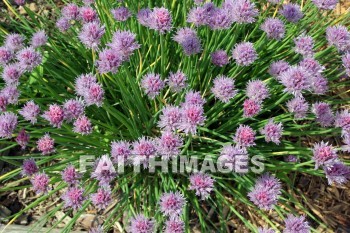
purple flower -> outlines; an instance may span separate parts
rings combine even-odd
[[[71,24],[70,25],[70,20],[64,17],[62,17],[58,19],[56,23],[56,27],[62,32],[65,32],[70,28]]]
[[[31,100],[27,102],[19,112],[19,114],[23,116],[25,120],[29,121],[33,124],[35,124],[37,121],[37,116],[39,115],[40,111],[40,109],[38,105],[33,102],[35,101]]]
[[[248,99],[245,100],[243,104],[243,116],[247,118],[250,118],[255,116],[261,111],[262,107],[260,102],[253,100],[248,98]]]
[[[96,193],[92,194],[91,194],[90,198],[94,206],[97,207],[98,210],[103,210],[107,208],[111,202],[112,200],[112,195],[111,191],[107,188],[99,188]]]
[[[258,54],[257,54],[255,49],[253,43],[247,42],[241,42],[243,43],[236,44],[236,45],[232,52],[232,56],[233,58],[239,66],[248,66],[252,64],[258,57]]]
[[[64,118],[67,122],[71,122],[72,120],[77,118],[82,115],[83,115],[84,111],[84,104],[82,100],[78,99],[68,99],[63,105]]]
[[[215,10],[208,11],[206,7],[202,6],[198,6],[191,9],[188,14],[187,21],[187,22],[192,23],[196,26],[199,26],[208,24],[209,20],[215,11]]]
[[[17,104],[18,100],[18,98],[20,94],[16,86],[11,85],[7,85],[0,91],[0,95],[6,98],[8,103],[11,104]]]
[[[39,170],[36,163],[34,159],[30,158],[31,159],[27,159],[23,161],[22,170],[21,172],[22,176],[31,176],[38,172]]]
[[[283,39],[283,38],[285,34],[285,26],[283,22],[279,19],[275,18],[267,18],[263,24],[261,26],[261,30],[262,30],[266,33],[268,38],[270,39],[274,39],[279,40]]]
[[[118,7],[120,8],[112,9],[111,12],[115,20],[120,21],[125,21],[132,16],[132,15],[128,8],[124,7]]]
[[[348,110],[342,110],[344,111],[337,112],[335,118],[335,126],[337,127],[342,128],[343,132],[350,132],[350,114]]]
[[[21,147],[22,150],[25,149],[29,141],[30,137],[28,133],[23,129],[18,133],[18,135],[15,140]]]
[[[226,167],[230,169],[231,171],[235,171],[235,163],[236,157],[240,156],[239,157],[239,159],[243,160],[244,159],[248,159],[248,153],[246,149],[246,148],[238,146],[238,145],[233,146],[231,145],[225,145],[222,149],[220,153],[220,155],[217,162],[221,165],[222,168]]]
[[[100,40],[103,35],[104,35],[105,31],[105,30],[104,26],[102,26],[97,22],[91,22],[84,24],[81,31],[78,36],[78,37],[85,47],[93,49],[97,49],[98,45],[100,44]]]
[[[92,83],[83,97],[87,106],[95,105],[99,107],[102,106],[104,97],[104,91],[101,84],[97,83]]]
[[[140,24],[145,26],[150,27],[151,20],[151,16],[152,12],[149,8],[143,8],[142,10],[141,8],[137,15],[137,18]]]
[[[344,164],[340,162],[336,162],[336,163],[324,167],[324,169],[326,176],[328,180],[329,185],[331,185],[334,183],[341,185],[349,181],[350,179],[350,167],[349,167]]]
[[[44,173],[37,173],[33,175],[30,181],[31,181],[33,188],[33,189],[36,193],[37,194],[46,194],[50,189],[49,184],[50,180],[48,176]]]
[[[184,223],[181,219],[177,218],[171,218],[165,222],[165,226],[164,233],[184,233],[185,231],[185,225]]]
[[[284,4],[282,9],[280,10],[280,14],[285,17],[287,21],[294,23],[298,22],[304,16],[301,10],[300,9],[300,5],[296,4],[288,3],[290,4]]]
[[[312,37],[310,36],[308,36],[302,35],[294,39],[295,47],[294,49],[296,53],[300,54],[303,56],[308,57],[312,57],[314,54],[313,48],[314,46],[314,41]]]
[[[346,54],[342,56],[342,61],[344,68],[345,66],[346,73],[350,78],[350,54],[349,52],[347,53]]]
[[[260,133],[265,136],[265,141],[268,142],[273,142],[278,145],[280,143],[280,139],[282,136],[283,128],[282,123],[275,123],[274,124],[273,119],[270,119],[268,123],[260,130]]]
[[[98,17],[97,13],[92,7],[88,6],[82,6],[84,7],[80,7],[79,12],[79,17],[84,23],[88,23],[96,21],[98,21]]]
[[[215,180],[208,175],[209,174],[201,173],[197,173],[193,174],[189,177],[190,181],[190,185],[189,190],[193,190],[197,196],[201,197],[202,200],[206,199],[209,197],[210,193],[213,189]]]
[[[73,132],[78,133],[84,135],[86,135],[91,134],[92,130],[92,126],[91,122],[86,116],[82,115],[83,116],[79,116],[75,121],[73,125],[74,125],[74,127]]]
[[[164,215],[172,218],[175,217],[180,216],[186,203],[186,201],[183,195],[179,192],[170,192],[168,193],[163,193],[161,197],[159,202],[160,210]]]
[[[104,186],[105,187],[109,186],[109,183],[115,178],[117,174],[113,166],[113,164],[108,155],[103,155],[98,161],[95,169],[94,172],[91,173],[91,177],[94,178],[99,181],[100,186]]]
[[[117,141],[119,142],[113,141],[111,144],[111,155],[113,163],[117,164],[118,165],[124,165],[129,163],[130,158],[131,154],[130,143],[123,141]]]
[[[296,96],[300,95],[302,91],[307,90],[309,90],[310,86],[310,76],[309,72],[302,67],[300,66],[292,66],[286,71],[281,74],[279,78],[281,83],[285,86],[285,92],[291,93],[292,94]]]
[[[33,48],[37,48],[46,44],[48,39],[48,38],[44,30],[40,30],[33,34],[32,38],[31,39],[31,45]]]
[[[69,165],[61,172],[62,180],[65,182],[69,185],[71,186],[76,185],[79,183],[79,179],[81,178],[81,174],[78,173],[73,165]]]
[[[179,127],[180,130],[184,131],[185,135],[190,133],[195,135],[197,131],[197,127],[203,125],[206,118],[204,115],[204,111],[202,105],[184,104],[181,109],[181,119]]]
[[[294,155],[288,155],[284,157],[284,161],[294,163],[298,162],[298,158]]]
[[[151,99],[153,99],[160,94],[161,90],[164,88],[165,84],[166,83],[162,80],[161,79],[159,74],[149,73],[144,76],[141,82],[141,87],[145,90],[145,94]]]
[[[6,65],[13,59],[14,55],[13,51],[10,49],[6,47],[2,47],[4,46],[0,47],[0,65]]]
[[[211,29],[216,30],[229,29],[231,26],[233,22],[232,11],[231,13],[228,9],[222,8],[215,8],[211,13],[210,17],[208,17],[208,25],[209,25]]]
[[[13,131],[16,129],[18,121],[17,118],[18,118],[17,115],[11,112],[5,112],[0,115],[0,138],[11,138],[12,136]]]
[[[150,218],[146,218],[143,214],[138,214],[140,215],[137,215],[133,218],[130,221],[130,232],[137,233],[154,233],[155,231],[155,222],[154,220]]]
[[[248,98],[254,100],[258,102],[262,102],[265,99],[269,97],[269,91],[267,86],[263,81],[259,80],[249,80],[246,89],[246,94]]]
[[[175,72],[177,73],[173,73],[171,72],[167,80],[167,83],[171,91],[175,92],[179,92],[187,86],[186,81],[187,81],[187,77],[183,72],[179,71]]]
[[[156,141],[157,151],[160,156],[161,156],[163,160],[167,160],[174,157],[178,156],[180,153],[180,148],[183,144],[182,140],[178,135],[174,134],[170,131],[163,131],[161,136]]]
[[[256,21],[255,17],[257,17],[259,13],[255,6],[256,5],[249,0],[237,0],[232,3],[231,7],[227,7],[229,12],[231,12],[233,19],[233,21],[240,24],[245,23],[252,23]]]
[[[284,72],[288,70],[290,67],[289,63],[285,61],[281,60],[278,61],[274,62],[270,65],[270,66],[268,71],[270,75],[279,80],[280,75]]]
[[[149,27],[160,32],[162,34],[163,34],[170,31],[172,26],[172,18],[169,11],[165,8],[163,7],[159,8],[155,7],[150,15],[150,22]]]
[[[312,1],[316,6],[318,8],[322,10],[331,10],[335,9],[336,6],[339,0],[312,0]]]
[[[309,233],[310,231],[310,227],[308,223],[305,219],[305,216],[296,217],[291,214],[289,214],[285,220],[285,228],[283,232],[284,233]]]
[[[137,43],[135,34],[129,31],[121,31],[117,30],[113,35],[112,42],[107,45],[118,52],[124,61],[128,60],[131,55],[132,55],[134,51],[140,48],[140,45]]]
[[[51,125],[55,127],[60,128],[63,122],[64,118],[64,113],[63,108],[56,104],[51,104],[50,106],[49,104],[49,109],[43,113],[42,117],[45,119],[50,122]]]
[[[18,85],[21,74],[22,76],[23,71],[20,69],[19,64],[15,63],[13,64],[11,64],[4,66],[2,74],[2,77],[7,85]],[[1,50],[0,52],[1,54]]]
[[[33,49],[35,48],[29,47],[21,49],[18,53],[17,52],[16,58],[18,61],[18,63],[21,68],[22,69],[26,71],[32,71],[35,67],[39,66],[42,62],[42,55],[38,52]]]
[[[64,208],[72,208],[73,210],[77,210],[81,208],[83,203],[86,199],[84,196],[84,190],[83,188],[75,187],[70,187],[61,197],[62,199],[65,203]]]
[[[313,153],[313,158],[312,158],[315,162],[315,169],[318,169],[320,165],[321,166],[324,166],[333,164],[333,163],[338,161],[338,156],[336,151],[330,144],[329,146],[327,141],[327,143],[324,143],[322,140],[320,143],[316,143],[314,144]]]
[[[259,227],[258,229],[258,233],[275,233],[275,230],[274,230],[270,228],[263,228]]]
[[[91,73],[89,74],[83,74],[76,78],[75,83],[75,90],[77,94],[81,96],[85,96],[85,95],[89,90],[92,84],[97,83],[97,81],[96,76]]]
[[[227,51],[222,50],[218,50],[212,53],[211,54],[211,62],[215,65],[221,67],[222,67],[228,64],[229,62],[229,58],[226,52]]]
[[[333,45],[340,51],[345,51],[349,49],[350,47],[350,33],[346,26],[340,25],[334,25],[336,26],[331,26],[326,29],[326,36],[328,43],[331,47]]]
[[[316,75],[321,73],[325,68],[325,67],[321,65],[318,61],[313,58],[305,58],[298,64],[310,73]]]
[[[0,94],[0,110],[2,111],[6,111],[7,105],[9,104],[8,101],[8,97],[1,93]]]
[[[346,144],[342,146],[342,151],[346,152],[350,152],[350,134],[349,132],[342,135],[343,141],[343,143]]]
[[[312,105],[312,111],[315,115],[316,116],[316,120],[321,126],[326,127],[332,126],[334,122],[334,116],[330,107],[329,104],[328,104],[324,102],[318,102]]]
[[[158,127],[162,128],[166,130],[172,130],[174,131],[178,126],[181,120],[181,113],[179,107],[168,105],[169,106],[165,106],[162,110],[162,114],[160,115],[160,119],[158,123]]]
[[[311,88],[313,93],[318,95],[322,95],[326,93],[327,92],[329,88],[328,85],[328,81],[325,77],[320,74],[316,74],[315,76],[312,76],[311,81]]]
[[[134,166],[138,166],[142,165],[146,169],[149,165],[149,160],[155,158],[157,150],[156,149],[156,144],[154,140],[149,138],[141,137],[137,141],[133,143],[133,148],[132,152],[133,158],[132,158]]]
[[[22,49],[24,46],[24,40],[25,40],[24,36],[23,36],[19,34],[13,33],[14,34],[9,34],[6,36],[4,44],[6,48],[11,49],[9,50],[16,51]]]
[[[196,105],[201,105],[201,106],[205,104],[206,102],[207,101],[203,98],[202,97],[200,92],[196,92],[192,90],[191,90],[187,92],[185,96],[185,103],[183,104]]]
[[[43,155],[45,155],[50,154],[55,152],[55,148],[54,145],[55,141],[48,135],[50,134],[45,134],[43,137],[38,140],[36,144],[38,149],[41,153]]]
[[[62,16],[67,19],[72,20],[78,19],[77,18],[79,14],[79,8],[76,4],[70,3],[63,7],[63,8],[61,12],[62,12]]]
[[[234,142],[238,145],[244,147],[250,147],[255,145],[255,141],[254,143],[255,137],[255,132],[251,127],[244,125],[240,125],[236,131],[235,135],[233,138]]]
[[[294,118],[297,119],[302,119],[306,117],[309,108],[309,104],[306,101],[302,96],[298,96],[287,102],[287,105],[286,103],[289,112],[294,113]]]
[[[14,0],[15,4],[19,6],[21,6],[25,5],[25,0]]]
[[[195,54],[200,53],[201,49],[201,46],[199,37],[197,35],[195,30],[185,27],[187,28],[181,28],[179,29],[174,37],[174,41],[178,42],[182,47],[184,51],[184,53],[188,56]]]
[[[211,90],[215,97],[221,101],[225,103],[227,103],[237,94],[237,90],[235,89],[234,80],[225,76],[221,75],[218,75],[213,81],[214,85]]]

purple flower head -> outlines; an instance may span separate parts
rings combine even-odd
[[[15,140],[21,147],[22,150],[25,149],[29,141],[30,137],[28,133],[23,129],[18,133],[18,135]]]
[[[100,40],[103,35],[104,35],[105,31],[105,30],[104,26],[101,26],[100,23],[96,22],[91,22],[84,24],[81,31],[78,36],[78,37],[80,40],[84,45],[87,48],[97,49],[98,45],[100,44]]]
[[[225,103],[227,103],[237,94],[237,90],[235,89],[234,80],[225,76],[221,75],[218,75],[213,81],[214,85],[211,90],[215,97],[221,101]]]
[[[287,21],[294,23],[298,22],[299,20],[303,18],[304,15],[300,9],[300,5],[291,3],[287,4],[284,4],[282,9],[280,10],[280,14],[285,17]]]
[[[346,71],[346,73],[350,78],[350,52],[347,52],[346,54],[342,56],[342,62],[344,67]]]
[[[42,46],[46,44],[48,39],[48,38],[44,30],[40,30],[33,34],[32,38],[31,39],[31,45],[33,48],[37,48]]]
[[[141,87],[145,90],[145,94],[151,99],[153,99],[160,94],[165,85],[165,82],[162,80],[161,79],[159,74],[149,73],[144,76],[141,82]]]
[[[83,96],[88,92],[92,84],[98,83],[97,82],[96,76],[91,73],[89,74],[83,74],[76,78],[75,83],[75,90],[78,95]]]
[[[48,176],[44,173],[35,173],[30,180],[33,187],[33,189],[36,193],[37,194],[46,194],[50,189],[49,184],[50,180]]]
[[[3,78],[7,86],[8,85],[18,85],[21,74],[22,76],[23,71],[20,69],[19,64],[15,63],[13,64],[11,64],[4,66],[2,74],[2,78]],[[1,54],[1,50],[0,52]]]
[[[154,220],[150,218],[146,218],[143,214],[138,214],[140,215],[137,215],[133,218],[130,221],[130,232],[137,233],[154,233],[155,231],[155,222]]]
[[[307,90],[309,90],[310,86],[310,76],[309,72],[302,67],[300,66],[292,66],[286,71],[281,74],[279,78],[281,83],[285,86],[285,92],[291,93],[292,94],[296,96],[300,95],[302,91]]]
[[[72,120],[77,118],[82,115],[83,115],[84,111],[84,104],[82,100],[78,99],[69,99],[63,104],[64,120],[68,121],[66,122],[71,122]]]
[[[222,67],[228,64],[229,62],[229,58],[226,52],[227,51],[222,50],[218,50],[212,53],[211,54],[211,62],[215,65],[221,67]]]
[[[295,163],[298,162],[298,158],[294,155],[288,155],[284,157],[284,161],[287,162]]]
[[[162,114],[160,115],[160,119],[158,123],[158,127],[162,128],[166,130],[173,130],[173,131],[178,127],[181,120],[181,113],[179,107],[170,105],[169,106],[165,106],[162,110]]]
[[[350,132],[350,114],[348,110],[342,110],[344,111],[337,112],[335,118],[335,126],[337,127],[342,128],[343,132]]]
[[[0,115],[0,138],[11,138],[12,136],[13,131],[16,129],[18,121],[17,118],[18,118],[17,115],[11,112],[5,112]]]
[[[163,193],[161,197],[159,202],[160,210],[164,215],[172,218],[175,217],[180,216],[186,203],[186,201],[183,195],[179,192],[170,192],[168,193]]]
[[[243,43],[236,44],[236,45],[232,52],[232,56],[233,58],[239,66],[248,66],[252,64],[258,57],[258,55],[254,47],[253,43],[247,42],[241,42]]]
[[[73,132],[78,133],[84,135],[86,135],[91,134],[92,130],[92,125],[90,120],[84,115],[80,116],[75,120],[74,124],[74,127]]]
[[[240,125],[236,131],[235,135],[233,138],[234,142],[238,145],[244,147],[250,147],[255,145],[255,141],[254,143],[255,137],[255,132],[251,127],[244,125]]]
[[[50,106],[49,104],[49,109],[43,113],[42,117],[45,119],[50,122],[51,125],[55,127],[60,128],[63,122],[64,118],[64,112],[63,108],[56,104],[51,104]]]
[[[342,146],[342,151],[346,152],[350,152],[350,134],[349,132],[342,135],[343,141],[343,143],[346,144]]]
[[[27,159],[23,161],[22,170],[21,172],[22,176],[31,176],[38,172],[39,170],[36,163],[34,159],[30,158],[31,159]]]
[[[281,187],[280,180],[274,176],[268,173],[266,173],[264,174],[258,178],[256,182],[256,186],[259,186],[266,187],[271,190],[277,194],[280,194],[281,192]]]
[[[184,104],[181,108],[181,119],[179,127],[180,130],[184,131],[185,135],[190,133],[195,135],[197,131],[197,127],[203,125],[206,118],[204,115],[204,111],[202,105]]]
[[[315,115],[316,116],[316,120],[321,126],[326,127],[332,126],[334,122],[334,115],[329,105],[329,104],[322,102],[318,102],[312,105],[312,111]]]
[[[16,33],[12,33],[14,34],[8,34],[6,38],[4,43],[5,47],[13,51],[16,51],[22,49],[24,46],[24,40],[25,40],[24,36],[21,35]]]
[[[310,73],[316,75],[322,72],[325,68],[325,67],[321,65],[318,61],[313,58],[305,58],[298,64]]]
[[[111,191],[107,188],[99,188],[96,193],[92,194],[91,194],[90,198],[94,206],[97,207],[98,210],[103,210],[107,208],[111,202],[112,200],[112,195]]]
[[[13,59],[14,55],[13,51],[10,49],[6,47],[2,47],[4,46],[0,47],[0,67],[2,64],[2,66],[6,65]]]
[[[55,152],[55,148],[54,145],[55,141],[48,135],[50,134],[45,134],[44,136],[40,138],[37,142],[37,147],[39,151],[40,151],[42,155],[45,155],[50,154]]]
[[[329,185],[331,185],[334,183],[341,185],[348,182],[350,179],[350,167],[349,167],[344,164],[340,162],[337,162],[329,166],[325,166],[324,169],[326,176],[328,180]]]
[[[235,161],[237,156],[240,156],[240,160],[242,160],[244,158],[248,159],[248,153],[246,149],[237,145],[234,146],[230,145],[225,145],[222,149],[220,153],[220,155],[217,162],[222,166],[220,167],[226,167],[233,171],[235,171]]]
[[[248,99],[245,100],[243,104],[243,116],[247,118],[250,118],[256,116],[261,110],[262,109],[261,102],[256,101],[248,98]]]
[[[191,9],[188,14],[187,21],[187,22],[192,23],[196,26],[199,26],[208,24],[209,20],[215,11],[216,10],[211,11],[207,11],[207,10],[208,9],[203,6],[198,6]]]
[[[129,31],[121,31],[117,30],[113,35],[112,41],[108,46],[115,50],[119,53],[124,61],[129,59],[129,58],[133,53],[136,50],[140,48],[140,45],[137,43],[135,34]]]
[[[274,230],[270,228],[263,228],[259,227],[258,229],[258,233],[275,233],[275,230]]]
[[[336,150],[330,145],[328,145],[328,143],[329,142],[325,143],[322,141],[319,143],[315,143],[313,150],[313,158],[312,158],[315,162],[315,169],[318,169],[320,165],[321,166],[325,166],[333,164],[333,163],[338,161],[338,156]]]
[[[269,91],[267,86],[263,81],[259,80],[252,80],[254,81],[249,81],[246,88],[246,94],[248,98],[254,100],[258,102],[262,102],[262,101],[270,96]]]
[[[340,51],[344,51],[349,50],[350,46],[350,33],[346,26],[340,25],[334,25],[336,26],[331,26],[326,29],[326,36],[328,43],[331,47],[333,45]]]
[[[4,110],[5,112],[8,104],[9,104],[8,101],[8,97],[3,94],[0,93],[0,110],[4,112]]]
[[[151,17],[152,11],[148,8],[143,8],[142,10],[141,8],[137,15],[137,18],[140,24],[145,26],[150,27],[151,21]]]
[[[312,0],[312,1],[316,6],[318,8],[322,10],[331,10],[335,9],[336,6],[339,0]]]
[[[130,158],[131,154],[130,143],[123,141],[117,141],[119,142],[113,141],[111,144],[111,155],[113,163],[117,164],[118,165],[124,165],[129,163]]]
[[[156,149],[156,144],[154,140],[149,138],[141,137],[135,142],[133,144],[132,157],[133,155],[132,161],[133,159],[133,165],[138,166],[142,165],[143,167],[147,168],[149,165],[149,160],[155,158],[157,150]]]
[[[206,102],[207,101],[203,98],[202,97],[200,92],[196,92],[192,90],[191,90],[187,92],[185,96],[185,100],[184,104],[195,105],[201,105],[201,106],[205,104]]]
[[[94,172],[91,173],[91,177],[94,178],[99,181],[100,186],[105,186],[103,187],[109,186],[109,183],[115,178],[117,174],[114,167],[112,162],[108,156],[109,155],[103,155],[98,161],[95,169]]]
[[[201,173],[197,173],[193,174],[189,177],[190,181],[190,185],[189,190],[193,190],[197,196],[201,197],[202,200],[206,199],[209,197],[210,193],[213,189],[215,180],[208,175],[209,174]]]
[[[184,223],[181,219],[177,218],[171,218],[165,222],[165,226],[164,233],[184,233],[185,231],[185,225]]]
[[[150,23],[149,27],[155,30],[161,32],[159,33],[163,34],[170,31],[172,26],[172,18],[170,13],[167,9],[163,7],[159,8],[155,7],[150,15]]]
[[[81,208],[83,203],[86,199],[84,196],[84,190],[83,188],[75,187],[70,187],[61,197],[62,199],[65,203],[64,208],[72,208],[73,210],[77,210]]]
[[[208,21],[208,25],[209,25],[211,29],[216,30],[229,29],[231,26],[233,22],[232,12],[229,12],[229,10],[224,8],[216,8],[216,9],[212,11],[210,16],[207,21]]]
[[[77,19],[77,18],[79,14],[79,8],[76,4],[70,3],[68,4],[67,5],[63,7],[62,12],[61,12],[63,17],[70,20],[74,20]]]
[[[201,51],[201,47],[200,40],[196,33],[196,31],[190,28],[180,28],[174,37],[174,41],[178,42],[182,47],[184,51],[184,53],[188,56],[199,53]]]
[[[33,102],[35,101],[32,100],[30,101],[28,101],[19,112],[19,114],[23,116],[25,120],[29,121],[33,124],[35,124],[37,121],[37,116],[39,115],[40,111],[40,109],[38,105]]]
[[[42,55],[38,52],[33,49],[35,48],[29,47],[21,49],[16,55],[16,59],[18,60],[18,63],[22,70],[29,71],[29,72],[33,70],[35,67],[39,66],[42,62]]]
[[[167,83],[171,91],[175,92],[179,92],[184,89],[187,85],[186,83],[187,79],[187,77],[183,72],[179,71],[175,72],[177,73],[173,73],[171,72],[167,80]]]
[[[281,60],[274,62],[270,65],[269,70],[269,74],[278,80],[279,80],[280,75],[284,72],[287,71],[290,67],[289,63],[285,61]]]
[[[275,123],[274,124],[273,119],[270,119],[268,123],[260,130],[260,133],[265,136],[265,141],[268,142],[273,142],[278,145],[280,143],[280,139],[282,136],[283,128],[282,123]]]
[[[97,13],[92,7],[88,6],[82,6],[84,7],[80,7],[79,12],[79,17],[84,23],[88,23],[96,21],[98,21],[98,17]]]
[[[21,6],[25,5],[25,0],[14,0],[15,4],[19,6]]]
[[[323,95],[327,92],[329,88],[328,85],[328,81],[325,77],[320,74],[316,74],[316,75],[311,77],[311,89],[313,93],[319,95]]]
[[[132,15],[128,8],[124,7],[118,7],[120,8],[112,9],[111,12],[115,20],[120,21],[125,21],[132,16]]]
[[[310,233],[310,228],[309,223],[305,220],[305,216],[296,217],[291,214],[289,214],[285,220],[285,228],[283,232],[284,233]]]
[[[167,160],[180,154],[180,148],[183,144],[182,140],[178,135],[174,134],[170,131],[163,131],[161,137],[156,140],[157,150],[158,154],[161,156],[163,160]]]
[[[70,20],[64,17],[62,17],[58,19],[56,23],[56,27],[62,32],[65,32],[70,28],[71,24],[70,25]]]
[[[11,85],[7,85],[0,91],[0,95],[6,98],[8,103],[11,104],[17,104],[18,100],[20,94],[19,91],[16,86]]]
[[[233,19],[233,21],[240,24],[247,23],[252,23],[256,21],[255,17],[257,17],[259,13],[254,3],[249,0],[237,0],[230,6],[232,7],[227,7],[229,12],[231,12]]]
[[[267,18],[263,24],[261,26],[261,30],[262,30],[266,33],[268,38],[271,39],[282,40],[285,35],[285,26],[283,22],[279,19],[273,18]]]
[[[289,112],[294,113],[294,118],[297,119],[302,119],[306,117],[309,108],[309,104],[306,101],[302,96],[297,96],[299,97],[296,97],[287,102],[287,105],[286,103]]]
[[[102,106],[104,97],[104,91],[101,84],[97,83],[92,83],[90,87],[88,88],[86,93],[83,95],[87,107],[88,106],[95,105],[99,107]]]
[[[62,180],[65,182],[69,185],[71,186],[76,185],[79,183],[79,179],[81,178],[81,174],[78,173],[73,165],[69,165],[61,172]]]
[[[312,37],[310,36],[308,36],[302,35],[294,39],[295,47],[294,49],[296,53],[300,54],[303,56],[308,57],[312,57],[314,54],[313,48],[314,46],[314,41]]]

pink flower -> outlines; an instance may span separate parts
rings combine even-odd
[[[198,173],[191,175],[189,179],[190,179],[190,185],[189,190],[194,190],[196,195],[201,197],[202,199],[203,200],[209,197],[211,191],[213,190],[214,186],[214,181],[216,181],[209,176],[209,175],[202,173]]]
[[[107,188],[99,188],[96,193],[92,194],[91,194],[90,198],[94,206],[97,207],[98,210],[103,210],[107,208],[111,202],[112,200],[112,195],[111,191]]]
[[[37,173],[32,176],[31,180],[30,180],[33,186],[33,190],[38,194],[46,194],[50,189],[49,184],[50,180],[48,176],[44,173]]]
[[[63,199],[65,203],[64,207],[67,208],[73,208],[73,210],[77,210],[81,208],[83,203],[84,202],[86,198],[84,196],[84,190],[83,188],[75,187],[70,187],[62,196],[61,198]]]
[[[55,141],[48,135],[50,134],[45,134],[44,136],[37,141],[37,147],[40,152],[44,155],[50,154],[55,152],[54,143]]]
[[[233,139],[236,144],[239,145],[243,147],[250,147],[255,145],[255,141],[254,143],[255,137],[255,132],[251,127],[244,125],[240,125],[236,131],[235,135]]]
[[[15,140],[16,140],[16,142],[20,145],[22,150],[25,149],[29,141],[30,136],[29,135],[23,128],[19,133]]]
[[[60,128],[63,122],[64,118],[64,113],[63,108],[56,104],[51,104],[50,106],[49,104],[49,109],[43,113],[42,117],[45,119],[50,122],[51,125],[55,127]]]
[[[261,104],[258,102],[254,100],[248,99],[246,99],[243,104],[243,112],[244,112],[243,116],[248,118],[256,116],[261,110]]]
[[[92,126],[91,122],[87,117],[83,115],[83,116],[78,117],[74,123],[74,127],[73,131],[76,133],[79,133],[83,135],[91,134],[92,130]]]

